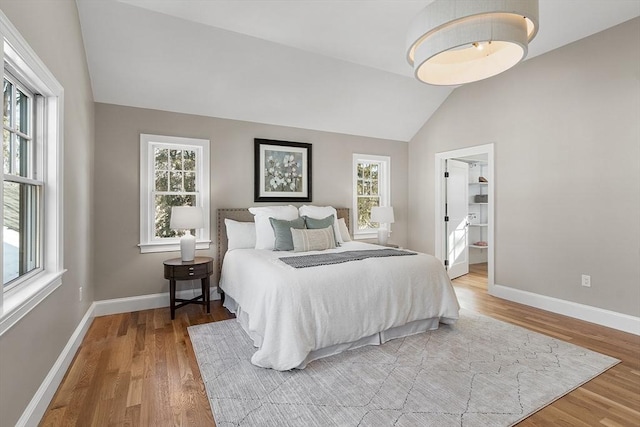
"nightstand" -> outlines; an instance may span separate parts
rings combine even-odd
[[[391,248],[399,248],[399,246],[395,244],[389,243],[385,244],[380,246],[383,246]]]
[[[170,299],[171,319],[175,319],[175,310],[185,305],[192,303],[206,306],[206,312],[210,314],[210,277],[213,272],[213,258],[209,257],[197,257],[192,261],[183,262],[180,257],[164,261],[164,277],[170,281]],[[201,279],[202,294],[191,299],[184,299],[176,298],[176,281],[191,280],[196,280]]]

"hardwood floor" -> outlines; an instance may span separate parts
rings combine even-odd
[[[46,426],[166,426],[172,425],[215,426],[187,330],[190,325],[227,319],[232,316],[215,300],[210,315],[203,314],[202,307],[192,305],[179,309],[172,323],[168,308],[99,317],[94,320],[72,364],[40,424]],[[454,285],[462,307],[618,358],[621,363],[521,422],[518,426],[640,426],[640,337],[492,297],[486,293],[486,275],[481,266],[476,266],[469,274],[455,280]]]

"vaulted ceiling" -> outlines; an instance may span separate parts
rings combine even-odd
[[[373,137],[409,141],[455,88],[429,86],[415,80],[405,57],[406,31],[411,19],[432,0],[280,0],[77,0],[95,102],[99,102]],[[640,15],[640,0],[540,0],[540,31],[530,45],[528,59],[608,28]]]

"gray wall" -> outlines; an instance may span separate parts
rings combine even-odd
[[[640,19],[636,18],[611,29],[527,61],[496,77],[456,89],[409,144],[409,247],[434,254],[434,153],[494,142],[496,163],[495,200],[495,280],[497,284],[640,317],[640,133]],[[580,287],[580,274],[591,274],[592,288]]]
[[[44,1],[16,1],[0,0],[0,8],[16,27],[64,88],[65,101],[64,106],[64,266],[68,270],[63,277],[62,285],[0,338],[0,425],[13,427],[59,355],[93,299],[91,263],[92,239],[92,175],[94,131],[93,100],[76,6],[74,0]],[[81,284],[85,289],[84,302],[78,302],[78,288]]]
[[[313,204],[352,207],[352,153],[361,153],[391,156],[392,179],[391,202],[395,209],[396,222],[393,226],[392,241],[405,245],[407,236],[407,143],[308,130],[126,107],[97,103],[95,108],[96,120],[95,211],[95,270],[96,300],[100,300],[158,293],[168,291],[168,283],[163,277],[162,260],[179,256],[178,252],[139,254],[139,134],[144,133],[209,139],[211,143],[211,217],[212,239],[215,243],[216,209],[253,206],[253,175],[254,137],[262,138],[313,143]],[[197,251],[203,255],[215,256],[215,244],[210,251]]]

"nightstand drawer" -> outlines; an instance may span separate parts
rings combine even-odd
[[[212,273],[212,263],[200,263],[202,264],[182,265],[177,265],[169,266],[165,265],[165,279],[185,280],[201,278],[208,276]]]
[[[207,273],[207,267],[206,263],[201,265],[181,266],[177,266],[173,268],[174,272],[174,277],[199,276]]]

